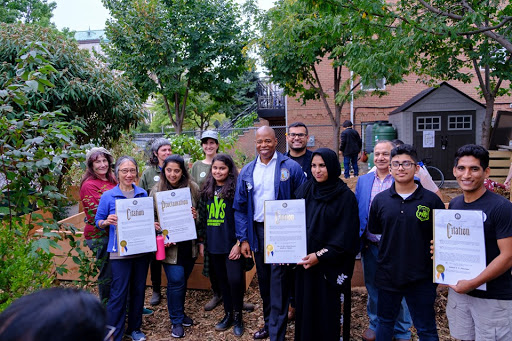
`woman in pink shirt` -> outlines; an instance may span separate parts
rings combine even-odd
[[[113,168],[114,160],[111,154],[105,148],[99,147],[95,147],[86,153],[86,171],[82,179],[80,187],[80,196],[86,217],[86,223],[84,233],[87,245],[94,253],[98,262],[99,273],[98,278],[98,283],[100,300],[104,303],[109,299],[110,293],[111,272],[107,250],[108,238],[108,229],[104,230],[100,230],[95,226],[94,221],[97,209],[101,196],[104,192],[113,188],[117,185],[113,172]]]

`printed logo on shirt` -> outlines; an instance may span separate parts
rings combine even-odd
[[[156,183],[157,182],[160,180],[160,176],[159,175],[155,175],[153,179]]]
[[[216,227],[221,225],[224,223],[226,203],[225,204],[224,199],[221,199],[214,195],[214,202],[207,205],[208,214],[207,225],[210,227]]]
[[[426,221],[429,219],[430,213],[430,208],[422,205],[418,205],[417,207],[416,216],[420,221]]]
[[[280,181],[287,181],[289,179],[290,175],[290,174],[289,170],[285,168],[281,168],[280,179]]]
[[[204,178],[206,176],[206,172],[201,172],[199,176],[202,178]]]

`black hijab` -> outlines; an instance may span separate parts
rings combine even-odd
[[[317,155],[321,156],[326,166],[329,178],[323,182],[317,182],[314,176],[296,190],[296,198],[304,198],[306,202],[306,220],[308,244],[308,252],[315,252],[326,246],[330,250],[329,255],[355,254],[359,248],[359,224],[357,203],[355,196],[345,183],[340,179],[341,169],[337,153],[327,148],[321,148],[313,153],[313,158]],[[334,262],[342,261],[338,257]]]
[[[331,200],[342,192],[348,189],[348,186],[339,178],[341,174],[341,169],[338,156],[335,152],[327,148],[320,148],[314,152],[313,151],[312,159],[317,155],[321,156],[326,166],[328,175],[328,179],[323,182],[317,182],[314,176],[308,181],[306,183],[303,189],[303,193],[297,193],[297,197],[302,197],[306,199],[311,198],[322,201],[327,201]]]

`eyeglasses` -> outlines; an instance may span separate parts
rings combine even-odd
[[[416,163],[409,161],[405,161],[401,163],[397,161],[392,161],[390,164],[391,168],[394,169],[398,169],[401,165],[403,168],[404,169],[410,169],[416,165]]]
[[[121,169],[118,171],[124,175],[129,174],[127,173],[136,174],[137,172],[137,170],[135,169]]]
[[[303,138],[307,136],[307,134],[303,133],[287,133],[286,135],[291,137],[292,138],[298,137],[299,138]]]
[[[106,325],[105,329],[106,334],[104,338],[104,341],[109,341],[114,340],[114,333],[116,329],[116,328],[112,326]]]

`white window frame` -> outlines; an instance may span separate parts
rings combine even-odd
[[[442,121],[441,116],[434,116],[428,115],[430,116],[417,116],[416,119],[416,131],[429,131],[427,130],[441,131],[442,125]],[[424,118],[437,118],[439,121],[439,127],[438,129],[434,129],[433,127],[430,129],[420,129],[419,126],[419,119],[420,119]],[[422,123],[425,124],[434,124],[434,122],[430,123]]]
[[[386,88],[386,79],[385,77],[381,77],[383,78],[373,80],[375,81],[375,83],[376,87],[372,88],[365,88],[364,84],[361,80],[360,88],[364,91],[377,91],[375,90],[384,91]],[[382,86],[379,86],[379,80],[382,84]]]
[[[447,130],[452,131],[469,131],[473,129],[473,116],[471,115],[448,115],[447,128]],[[468,128],[460,128],[454,127],[456,128],[451,128],[450,125],[452,123],[456,125],[457,123],[461,123],[463,124],[467,122],[460,122],[454,121],[456,122],[450,122],[450,118],[459,118],[457,117],[462,117],[464,118],[469,117],[470,119],[469,123],[470,127]]]

